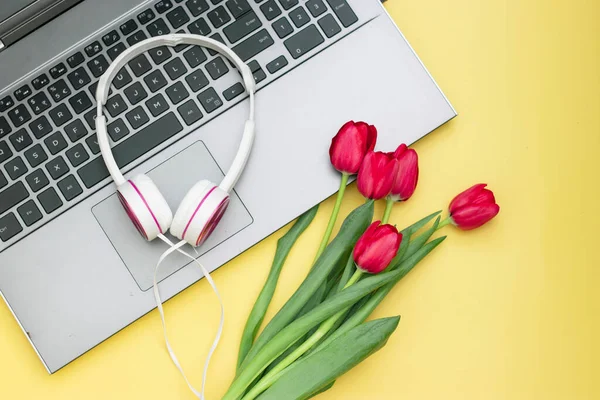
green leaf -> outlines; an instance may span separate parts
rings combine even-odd
[[[438,216],[435,221],[433,225],[427,230],[420,235],[416,237],[411,239],[405,254],[403,256],[403,260],[410,257],[423,247],[423,246],[435,232],[440,222],[440,216]]]
[[[434,218],[439,215],[442,211],[440,210],[429,215],[416,222],[410,226],[401,231],[402,234],[407,236],[410,237],[416,232],[427,224]]]
[[[238,369],[252,345],[258,331],[264,319],[266,312],[271,301],[283,266],[290,251],[295,242],[310,224],[314,218],[318,210],[318,205],[309,210],[299,217],[290,230],[278,240],[277,247],[272,265],[269,274],[261,292],[258,297],[252,310],[249,315],[241,340],[238,358]]]
[[[304,399],[309,399],[315,397],[320,394],[330,389],[334,386],[335,382],[335,380],[330,383],[324,386],[308,396]]]
[[[314,353],[310,356],[293,364],[286,371],[270,388],[256,399],[261,400],[294,400],[307,399],[337,378],[383,347],[398,325],[400,317],[392,317],[373,321],[358,326],[338,338],[320,351]]]
[[[341,226],[340,231],[318,259],[314,267],[301,285],[265,328],[247,354],[238,371],[242,370],[270,340],[293,320],[318,289],[321,284],[325,282],[329,274],[341,259],[345,259],[362,233],[366,230],[372,219],[374,210],[374,202],[370,201],[351,212]]]
[[[351,253],[349,257],[340,280],[337,287],[337,292],[341,291],[345,286],[356,270],[356,268],[352,253]]]

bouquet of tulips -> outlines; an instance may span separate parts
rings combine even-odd
[[[400,231],[387,223],[394,205],[408,200],[413,194],[417,185],[419,172],[417,152],[402,143],[394,153],[374,152],[378,130],[367,123],[350,121],[344,125],[333,139],[330,149],[330,158],[334,168],[341,172],[341,184],[328,226],[309,273],[297,290],[257,337],[258,332],[276,287],[279,275],[289,252],[296,240],[311,222],[317,211],[316,207],[305,213],[279,241],[269,276],[250,314],[241,340],[236,377],[222,400],[285,400],[308,399],[331,388],[338,377],[384,346],[399,323],[399,316],[364,322],[397,283],[444,240],[445,236],[433,238],[435,232],[450,223],[463,230],[478,228],[500,212],[493,193],[482,184],[471,187],[454,198],[450,204],[448,216],[442,220],[439,211],[431,214]],[[349,177],[356,174],[358,190],[366,197],[366,202],[347,216],[337,236],[329,243]],[[376,200],[387,201],[382,219],[372,222]]]

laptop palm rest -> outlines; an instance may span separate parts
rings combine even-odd
[[[169,247],[158,239],[152,242],[145,241],[136,230],[123,209],[115,193],[96,205],[92,209],[93,214],[134,279],[143,292],[152,287],[155,266],[160,256]],[[218,184],[224,175],[202,140],[193,144],[147,173],[159,188],[174,213],[188,190],[197,182],[203,179],[207,179]],[[204,254],[251,224],[253,219],[238,196],[233,191],[228,209],[220,223],[210,237],[198,250],[199,254]],[[159,280],[163,280],[191,262],[188,258],[178,253],[173,253],[161,265],[158,275]],[[187,245],[183,249],[195,256],[194,250]],[[179,240],[167,234],[175,243]]]

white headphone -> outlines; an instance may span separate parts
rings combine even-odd
[[[172,34],[143,40],[119,55],[101,77],[96,90],[97,112],[96,124],[98,143],[106,166],[117,187],[119,199],[132,222],[143,237],[150,242],[170,229],[171,234],[195,247],[201,245],[217,226],[229,203],[229,194],[240,177],[249,158],[255,135],[254,106],[255,82],[250,68],[230,49],[218,41],[198,35],[188,34]],[[239,148],[230,168],[221,183],[217,185],[207,180],[198,181],[188,192],[177,209],[174,218],[170,208],[158,188],[148,176],[141,174],[126,180],[116,163],[108,140],[106,120],[102,108],[106,103],[111,83],[114,77],[129,60],[153,48],[164,45],[174,47],[182,44],[188,44],[206,47],[224,55],[236,66],[241,73],[250,101],[250,109]]]

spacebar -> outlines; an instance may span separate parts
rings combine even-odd
[[[112,149],[117,165],[121,168],[129,164],[173,136],[180,132],[183,128],[174,113],[171,112],[138,132],[123,142],[113,147]],[[109,176],[102,157],[98,157],[78,170],[78,174],[87,188],[90,188]]]

